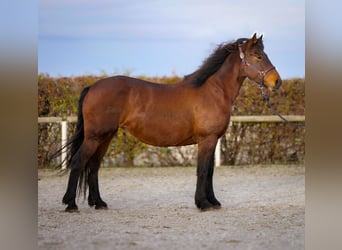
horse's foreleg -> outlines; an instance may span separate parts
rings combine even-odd
[[[198,151],[197,174],[197,181],[195,197],[195,204],[199,209],[204,210],[217,206],[217,204],[212,204],[213,201],[217,201],[214,195],[212,188],[212,178],[213,173],[213,169],[211,169],[211,164],[213,167],[213,156],[215,149],[217,141],[217,136],[212,136],[206,138],[198,143]]]
[[[67,190],[63,198],[63,203],[67,205],[66,211],[71,212],[78,210],[75,199],[76,199],[77,186],[81,172],[84,171],[86,165],[88,161],[95,152],[98,146],[98,142],[95,140],[85,140],[77,152],[73,157],[71,163],[71,171],[69,177],[68,183]]]
[[[87,167],[89,167],[88,183],[89,187],[89,191],[88,202],[89,206],[94,206],[95,204],[95,209],[105,209],[107,208],[107,204],[103,201],[100,195],[98,179],[98,173],[103,157],[105,154],[108,148],[110,142],[113,136],[110,136],[107,140],[100,145],[96,152],[90,160]]]
[[[213,153],[210,160],[209,169],[207,179],[206,188],[206,192],[208,200],[213,206],[214,204],[214,208],[220,208],[221,206],[220,202],[216,199],[213,188],[213,182],[214,164],[214,153]]]

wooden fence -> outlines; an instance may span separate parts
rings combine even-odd
[[[68,137],[67,133],[68,129],[68,123],[73,123],[77,122],[77,116],[69,116],[67,117],[38,117],[38,123],[61,123],[61,146],[65,145]],[[284,122],[277,116],[232,116],[230,122],[233,123],[275,123]],[[215,152],[215,162],[216,166],[220,166],[221,162],[221,143],[219,139]],[[284,118],[292,122],[305,123],[305,116],[292,115],[284,116]],[[61,159],[65,164],[61,168],[66,168],[64,159],[66,158],[66,152],[62,152]]]

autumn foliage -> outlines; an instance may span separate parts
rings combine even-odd
[[[222,138],[222,163],[231,165],[260,164],[287,164],[292,163],[296,164],[304,162],[305,148],[304,137],[305,127],[294,127],[281,123],[233,123]],[[104,165],[137,165],[136,160],[143,158],[142,165],[165,165],[169,166],[194,164],[196,159],[196,147],[176,149],[166,148],[158,148],[147,146],[138,141],[124,131],[120,130],[117,137],[113,141],[104,160]],[[61,117],[73,116],[77,114],[77,105],[79,94],[84,87],[92,84],[107,75],[94,76],[64,77],[52,77],[42,74],[38,76],[38,117],[54,116]],[[305,115],[305,79],[289,79],[284,81],[278,92],[271,94],[271,102],[278,111],[285,115]],[[232,115],[273,115],[262,100],[259,88],[256,84],[246,80],[243,85],[233,108]],[[45,123],[38,126],[38,154],[39,168],[57,164],[58,160],[50,160],[51,156],[60,146],[60,124],[49,124]],[[175,74],[167,77],[154,77],[138,76],[138,78],[163,84],[173,84],[183,79]],[[69,134],[73,133],[73,126],[69,126]]]

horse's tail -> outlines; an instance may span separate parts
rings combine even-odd
[[[84,138],[84,123],[82,110],[83,104],[84,99],[88,92],[90,87],[88,86],[82,90],[78,103],[78,111],[76,129],[73,135],[67,142],[64,147],[67,151],[66,164],[67,168],[70,168],[71,166],[72,159],[79,149],[83,142]]]
[[[51,156],[50,160],[59,156],[61,156],[62,152],[66,152],[66,157],[56,168],[61,169],[65,162],[66,169],[62,169],[60,173],[66,173],[66,170],[69,170],[71,167],[72,159],[82,144],[84,140],[84,124],[82,111],[83,103],[84,99],[88,92],[90,87],[87,87],[82,90],[78,103],[78,115],[77,120],[76,129],[72,137],[69,139],[67,141],[62,147]]]
[[[67,151],[66,164],[67,169],[71,168],[73,158],[78,151],[82,144],[84,140],[84,123],[82,110],[83,104],[84,99],[88,92],[90,88],[89,86],[85,88],[84,88],[81,93],[79,98],[78,105],[78,111],[76,129],[73,135],[67,142],[63,149]],[[85,167],[84,169],[82,169],[80,173],[78,185],[79,186],[78,190],[80,195],[82,188],[85,196],[87,185],[87,177],[88,171]]]

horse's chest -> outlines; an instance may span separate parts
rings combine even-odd
[[[203,134],[201,135],[207,134],[211,134],[222,135],[227,128],[228,127],[230,115],[229,112],[225,114],[220,113],[216,112],[217,113],[213,113],[207,112],[209,113],[203,113],[200,117],[199,115],[198,121],[196,125],[195,130],[199,134]]]

